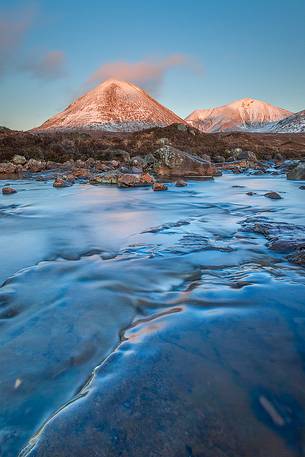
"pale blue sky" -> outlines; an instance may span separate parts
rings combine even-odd
[[[132,64],[140,62],[151,63],[161,70],[153,85],[153,95],[161,102],[183,117],[195,109],[220,105],[244,97],[258,98],[293,111],[305,109],[305,0],[257,0],[250,2],[243,0],[217,0],[211,1],[189,0],[156,0],[149,2],[130,0],[112,2],[100,0],[63,0],[12,1],[0,0],[0,124],[19,129],[26,129],[39,125],[49,117],[62,109],[84,90],[84,84],[93,73],[102,66],[120,61]],[[180,55],[181,63],[176,65],[166,64],[175,55]]]

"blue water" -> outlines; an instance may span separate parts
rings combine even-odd
[[[108,456],[285,457],[305,455],[304,421],[305,417],[305,269],[288,263],[284,255],[269,249],[263,236],[242,230],[242,222],[247,218],[265,216],[267,220],[305,225],[305,192],[299,189],[300,184],[281,177],[257,177],[225,175],[212,181],[190,181],[186,188],[177,188],[169,184],[169,192],[154,192],[149,188],[124,190],[114,187],[79,184],[63,189],[54,189],[51,183],[28,180],[9,182],[19,191],[12,196],[0,196],[0,368],[0,455],[6,457],[17,456],[24,447],[23,456]],[[262,195],[271,190],[281,192],[282,200],[269,200]],[[249,191],[258,192],[253,197],[245,194]]]

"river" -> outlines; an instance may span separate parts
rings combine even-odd
[[[63,189],[54,189],[51,182],[30,180],[9,181],[18,192],[9,196],[0,196],[0,368],[0,456],[17,457],[20,452],[27,457],[158,457],[288,457],[305,456],[305,269],[288,262],[283,254],[270,250],[263,236],[243,229],[243,221],[262,217],[269,221],[305,225],[305,191],[299,189],[300,183],[286,180],[284,176],[254,176],[226,174],[211,181],[189,181],[187,188],[178,188],[170,183],[168,192],[152,192],[150,188],[120,189],[115,187],[79,184]],[[282,200],[271,200],[263,196],[267,191],[277,191],[283,196]]]

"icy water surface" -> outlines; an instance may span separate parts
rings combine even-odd
[[[0,196],[0,405],[0,455],[4,457],[26,456],[31,457],[118,457],[288,457],[305,456],[305,269],[286,262],[285,255],[269,249],[263,236],[243,230],[242,221],[264,216],[267,220],[305,225],[305,192],[298,188],[300,184],[280,177],[254,177],[226,175],[213,181],[193,181],[185,188],[170,187],[168,192],[153,192],[149,189],[120,190],[115,187],[79,185],[64,189],[54,189],[50,182],[22,181],[11,182],[18,191],[14,196]],[[275,201],[265,198],[262,194],[272,190],[280,192],[284,199]],[[249,191],[258,192],[253,197],[245,194]]]

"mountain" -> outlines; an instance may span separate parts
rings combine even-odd
[[[275,124],[271,131],[277,133],[300,133],[305,132],[305,110],[303,110],[284,119]]]
[[[135,131],[157,126],[163,127],[176,123],[186,124],[186,122],[171,111],[156,101],[143,90],[132,83],[111,79],[102,83],[79,98],[71,104],[62,112],[52,117],[35,130],[56,129],[77,129],[81,128],[90,129],[98,129],[112,131]]]
[[[249,98],[245,98],[219,107],[207,109],[197,110],[193,112],[185,119],[187,123],[195,127],[204,132],[240,131],[247,130],[245,131],[266,130],[272,127],[275,123],[292,114],[292,113],[284,109],[276,107],[272,105],[262,101]]]

